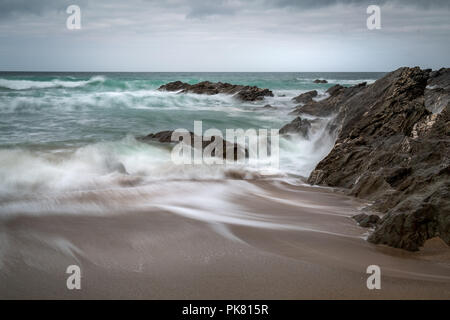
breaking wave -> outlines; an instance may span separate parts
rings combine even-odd
[[[95,76],[87,80],[70,81],[55,79],[49,81],[27,80],[18,80],[4,79],[0,79],[0,88],[12,90],[23,90],[36,89],[59,88],[73,88],[82,87],[94,83],[100,83],[105,81],[105,77],[101,76]]]

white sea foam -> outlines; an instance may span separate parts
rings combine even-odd
[[[223,166],[219,165],[176,165],[170,161],[170,145],[148,144],[137,141],[131,136],[115,142],[99,142],[82,147],[48,151],[34,151],[23,149],[0,149],[0,197],[13,194],[41,193],[74,190],[80,190],[99,189],[139,183],[143,184],[147,182],[158,180],[181,180],[224,179],[230,177],[239,177],[243,179],[259,177],[268,172],[278,176],[288,173],[293,173],[307,177],[318,162],[328,153],[332,146],[334,140],[328,134],[325,127],[328,120],[324,119],[313,125],[309,140],[301,137],[280,139],[280,169],[271,168],[263,161],[256,159],[248,163]]]
[[[22,80],[0,79],[0,88],[4,88],[12,90],[22,90],[35,89],[56,88],[60,87],[65,88],[72,88],[81,87],[91,83],[104,82],[105,78],[102,76],[94,76],[88,80],[74,81],[67,81],[56,79],[48,81]]]

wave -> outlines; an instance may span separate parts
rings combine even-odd
[[[4,112],[15,113],[15,112],[24,113],[42,112],[44,110],[53,110],[59,114],[65,112],[104,109],[136,109],[162,111],[176,110],[187,111],[214,111],[224,112],[230,115],[238,115],[244,112],[254,112],[258,108],[268,103],[280,107],[292,107],[291,97],[283,98],[284,100],[270,98],[265,101],[253,103],[245,103],[238,101],[229,95],[221,94],[216,95],[180,94],[169,92],[163,92],[153,89],[148,90],[126,91],[104,91],[82,92],[72,92],[69,96],[49,91],[40,95],[0,96],[0,110]]]
[[[166,144],[152,143],[144,143],[136,140],[132,135],[117,141],[92,143],[79,148],[41,149],[34,150],[28,149],[0,149],[0,200],[14,196],[38,193],[58,192],[72,190],[92,190],[127,187],[145,184],[156,181],[183,180],[190,180],[253,179],[277,176],[281,177],[291,173],[307,177],[320,160],[329,152],[334,142],[325,129],[326,119],[322,124],[313,129],[311,139],[293,138],[280,138],[280,164],[279,168],[272,167],[270,162],[257,159],[241,164],[236,163],[231,165],[177,165],[171,161],[171,146]]]
[[[105,81],[105,77],[101,76],[94,76],[88,80],[72,81],[66,81],[58,79],[54,79],[49,81],[23,80],[0,79],[0,88],[12,90],[22,90],[37,89],[60,88],[73,88],[82,87],[94,83],[101,83]]]

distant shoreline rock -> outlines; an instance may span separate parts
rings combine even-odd
[[[329,82],[326,80],[317,79],[313,81],[314,83],[319,84],[325,84]]]
[[[159,87],[158,90],[163,91],[179,91],[179,93],[190,93],[211,95],[220,94],[229,94],[243,101],[257,101],[262,100],[266,97],[273,97],[274,95],[272,91],[268,89],[263,89],[253,86],[235,85],[228,83],[204,81],[193,85],[179,81],[175,81],[166,84]]]

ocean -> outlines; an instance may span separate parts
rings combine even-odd
[[[157,181],[227,179],[231,170],[240,172],[243,178],[255,178],[260,168],[242,165],[234,168],[203,166],[175,166],[170,161],[170,149],[167,145],[141,142],[135,139],[150,133],[181,128],[193,130],[194,121],[203,121],[203,129],[216,128],[223,131],[228,128],[279,129],[295,117],[288,114],[296,104],[291,99],[303,92],[315,89],[319,92],[318,99],[326,97],[325,90],[336,84],[348,86],[366,81],[371,84],[385,73],[72,73],[0,73],[0,190],[0,213],[10,213],[13,198],[18,201],[33,195],[45,195],[75,191],[98,190],[144,185]],[[280,168],[274,173],[277,177],[308,176],[315,166],[331,149],[334,142],[332,137],[324,137],[324,130],[319,130],[309,139],[280,139]],[[258,102],[242,102],[226,95],[199,95],[157,91],[159,85],[178,80],[193,84],[204,80],[225,82],[269,88],[275,95]],[[328,84],[315,84],[313,79],[326,79]],[[277,109],[262,109],[265,104],[271,105]],[[125,168],[125,172],[119,171],[118,167]]]

